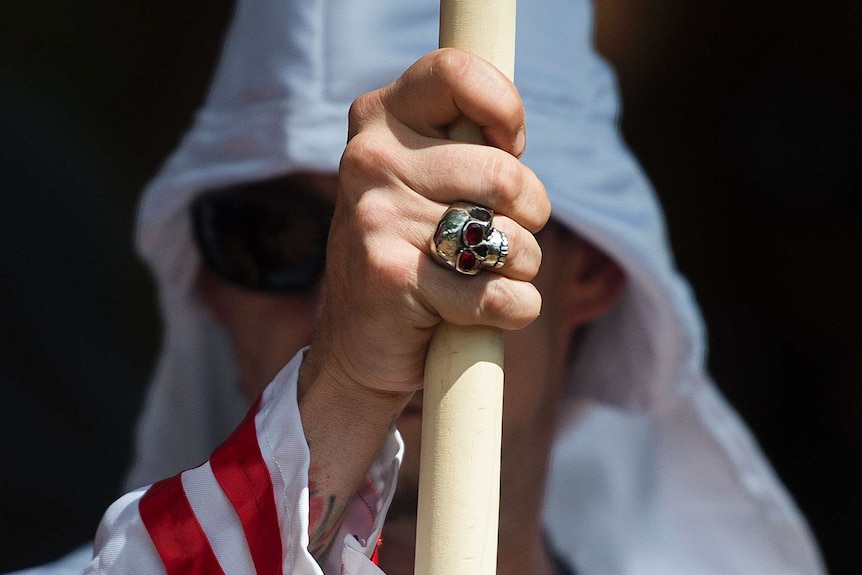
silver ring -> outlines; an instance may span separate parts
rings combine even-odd
[[[441,263],[465,275],[475,275],[483,269],[503,267],[509,252],[508,239],[504,232],[492,227],[493,210],[464,202],[456,202],[449,207],[440,220],[432,240],[432,250]]]

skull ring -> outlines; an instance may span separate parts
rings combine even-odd
[[[502,267],[505,263],[509,249],[506,233],[492,227],[493,211],[487,208],[464,202],[456,202],[449,207],[440,220],[432,240],[432,251],[441,263],[465,275],[476,275],[481,269]]]

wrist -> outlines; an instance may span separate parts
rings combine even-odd
[[[300,368],[298,398],[300,416],[310,455],[310,464],[308,472],[309,496],[309,550],[322,565],[333,544],[348,502],[366,475],[398,415],[412,396],[412,392],[400,393],[383,391],[364,386],[317,361],[315,355],[309,349]]]
[[[352,373],[340,367],[337,361],[333,361],[312,347],[308,349],[299,370],[298,381],[298,400],[301,406],[312,398],[306,397],[311,391],[316,400],[325,400],[346,413],[354,412],[366,418],[378,414],[385,419],[394,420],[413,395],[415,390],[397,391],[368,386]]]

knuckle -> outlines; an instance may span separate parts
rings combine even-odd
[[[379,200],[378,194],[364,194],[351,209],[351,223],[349,227],[352,231],[341,246],[344,251],[344,256],[350,263],[350,268],[356,272],[348,281],[353,289],[370,295],[370,300],[377,300],[407,291],[416,283],[414,267],[403,243],[392,237],[392,226],[393,210],[387,203]]]
[[[483,177],[486,189],[485,193],[496,198],[495,204],[501,207],[505,211],[509,211],[516,202],[518,195],[524,184],[524,176],[521,169],[521,165],[510,155],[501,152],[493,155],[492,159],[484,164]]]
[[[393,257],[393,251],[389,242],[372,241],[365,246],[365,267],[367,275],[369,291],[377,297],[385,299],[389,301],[388,309],[407,309],[411,307],[400,300],[404,295],[415,292],[416,276],[415,268],[409,265],[409,257]]]
[[[352,102],[348,112],[348,120],[349,130],[351,134],[357,132],[363,123],[375,115],[375,111],[379,104],[379,96],[376,92],[372,92],[361,95]]]
[[[453,48],[442,48],[432,52],[429,56],[429,69],[431,73],[449,85],[456,83],[457,79],[463,75],[470,65],[471,60],[470,56],[467,52]]]
[[[341,174],[351,180],[360,179],[367,179],[375,174],[387,172],[393,161],[391,154],[378,136],[371,132],[360,132],[349,141],[342,156],[339,170]]]
[[[353,207],[354,228],[363,231],[360,237],[370,239],[374,238],[386,221],[387,206],[376,199],[377,194],[369,193],[361,196],[356,202]]]

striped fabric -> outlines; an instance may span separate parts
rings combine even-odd
[[[258,575],[277,575],[281,573],[282,547],[278,516],[271,479],[257,440],[255,419],[262,402],[258,401],[232,435],[214,451],[209,462],[210,471],[234,510],[241,524],[255,570]],[[183,488],[182,475],[192,473],[188,471],[152,485],[140,500],[139,507],[141,517],[169,575],[182,575],[190,573],[209,573],[220,575],[224,572]]]
[[[215,575],[223,575],[224,573],[204,532],[196,518],[182,486],[181,476],[177,475],[157,483],[150,487],[140,501],[139,506],[141,517],[159,553],[168,575],[177,575],[195,573],[209,573]]]
[[[96,556],[85,571],[86,575],[114,574],[219,575],[321,575],[325,572],[346,575],[381,575],[375,560],[386,508],[390,502],[403,447],[395,432],[388,437],[362,484],[348,503],[339,537],[341,552],[332,553],[323,570],[308,553],[308,452],[296,402],[296,383],[301,353],[280,372],[232,435],[201,465],[124,496],[109,508],[100,526],[95,543]]]

